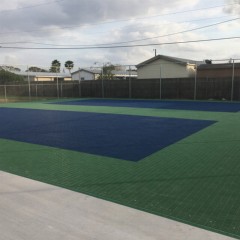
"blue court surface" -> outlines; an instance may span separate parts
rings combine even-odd
[[[76,100],[70,101],[56,102],[53,104],[70,105],[95,106],[102,106],[121,107],[144,108],[168,109],[181,110],[191,110],[202,111],[223,112],[236,112],[240,111],[240,103],[224,102],[213,102],[191,101],[174,101],[152,100],[136,100],[130,99],[132,100],[98,99],[86,99],[84,100]]]
[[[0,138],[35,144],[48,146],[76,151],[126,160],[133,161],[138,161],[192,134],[205,128],[214,123],[214,121],[165,118],[141,116],[137,116],[95,113],[59,111],[27,109],[16,109],[0,108]]]

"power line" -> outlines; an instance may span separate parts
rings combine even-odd
[[[157,36],[148,38],[144,38],[135,40],[126,41],[113,43],[99,44],[96,45],[98,46],[110,45],[119,44],[123,44],[137,42],[142,41],[151,40],[163,37],[171,36],[184,33],[190,32],[194,31],[211,27],[215,26],[229,22],[235,21],[240,19],[240,17],[239,17],[237,18],[236,18],[220,22],[208,25],[207,25],[200,27],[190,29],[178,32],[162,35]],[[92,46],[90,45],[83,45],[86,46]]]
[[[76,25],[67,27],[55,28],[41,30],[37,30],[23,31],[17,31],[5,32],[1,32],[0,35],[13,34],[17,33],[21,33],[26,32],[26,33],[39,32],[45,32],[57,30],[66,29],[77,28],[81,26],[86,26],[89,24],[85,24],[81,25]],[[197,21],[212,19],[217,19],[222,18],[224,17],[218,17],[216,18],[206,18],[198,20],[183,21],[177,22],[173,22],[176,23],[187,23]],[[103,23],[98,23],[100,24],[96,24],[94,25],[99,25]]]
[[[167,34],[153,37],[149,38],[145,38],[134,40],[132,40],[128,41],[111,43],[97,44],[76,45],[63,45],[51,44],[47,44],[43,43],[42,45],[58,46],[62,46],[87,47],[94,47],[109,46],[119,44],[123,44],[137,42],[142,41],[151,40],[164,37],[171,36],[184,33],[190,32],[198,30],[215,26],[226,23],[238,20],[240,19],[240,17],[232,19],[228,20],[227,20],[220,22],[208,25],[207,25],[200,27],[190,29],[178,32],[172,33]],[[0,43],[1,44],[8,44],[6,43]],[[36,44],[42,44],[40,43],[33,43]],[[19,42],[17,43],[22,43],[20,42]]]
[[[40,45],[53,46],[60,46],[58,47],[63,46],[61,47],[66,46],[84,46],[86,45],[73,44],[75,45],[71,44],[58,44],[44,43],[40,42],[26,41],[15,41],[11,42],[0,42],[0,44],[30,44]],[[186,23],[205,20],[210,20],[222,18],[227,18],[225,17],[218,17],[214,18],[204,18],[196,19],[188,21],[173,22],[176,23]],[[111,31],[107,31],[103,33],[110,32],[111,32]],[[154,26],[158,26],[160,24],[156,25],[158,24],[154,25]],[[145,28],[148,27],[147,25]],[[165,36],[164,34],[162,37]],[[90,46],[94,45],[92,44],[93,45],[88,45]],[[119,30],[121,30],[120,28]]]
[[[159,43],[141,44],[129,45],[125,45],[105,46],[95,46],[83,47],[79,47],[57,48],[52,48],[38,47],[40,48],[32,47],[6,47],[0,46],[0,49],[10,49],[29,50],[79,50],[98,49],[104,49],[123,48],[141,47],[152,46],[171,45],[181,44],[190,43],[208,42],[215,41],[232,40],[236,39],[240,39],[240,36],[236,36],[232,37],[219,38],[207,39],[194,40],[186,41],[181,41],[171,42]]]

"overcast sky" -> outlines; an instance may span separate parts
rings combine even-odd
[[[0,7],[0,52],[0,64],[38,66],[48,69],[52,60],[57,59],[63,64],[68,60],[72,60],[76,68],[94,66],[95,61],[99,65],[108,62],[115,64],[135,65],[154,56],[154,48],[160,54],[190,59],[194,60],[240,58],[240,39],[219,41],[164,45],[121,48],[87,49],[30,49],[13,49],[4,47],[45,48],[76,48],[91,45],[108,44],[101,46],[151,44],[217,38],[240,37],[240,20],[235,18],[240,17],[240,0],[217,0],[213,1],[205,0],[131,0],[47,0],[38,1],[26,0],[2,0]],[[225,21],[230,21],[209,27],[204,27]]]

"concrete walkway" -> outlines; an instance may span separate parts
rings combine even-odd
[[[123,206],[71,191],[50,185],[6,173],[0,171],[0,239],[7,240],[111,240],[210,240],[225,240],[232,239],[225,236],[203,230],[157,216]]]

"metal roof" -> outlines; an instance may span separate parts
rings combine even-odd
[[[135,70],[129,71],[123,71],[113,70],[112,73],[113,75],[118,76],[127,76],[125,77],[132,76],[137,76],[137,74],[136,70],[134,71]]]
[[[83,71],[94,74],[101,74],[101,70],[100,69],[88,68],[82,68],[72,73],[72,75],[75,74],[79,73],[79,72]]]
[[[233,63],[223,63],[219,64],[202,64],[198,66],[198,70],[211,69],[227,69],[231,68],[232,70],[233,66]],[[240,63],[235,63],[234,66],[236,68],[240,68]]]
[[[137,76],[136,70],[134,71],[135,70],[130,71],[130,74],[129,71],[124,71],[120,70],[122,71],[116,70],[112,70],[111,73],[116,76]],[[102,71],[98,69],[94,69],[88,68],[90,69],[83,68],[85,69],[79,69],[79,70],[72,73],[72,75],[75,74],[79,73],[80,70],[80,72],[84,71],[87,72],[94,74],[101,74]]]
[[[8,71],[17,75],[23,76],[38,77],[69,77],[70,79],[71,75],[68,73],[60,73],[44,72],[31,72],[15,71]]]
[[[138,68],[142,67],[148,64],[157,60],[161,59],[172,62],[183,65],[192,64],[199,64],[199,61],[196,61],[188,59],[179,58],[170,56],[162,55],[158,55],[145,61],[135,66]]]

